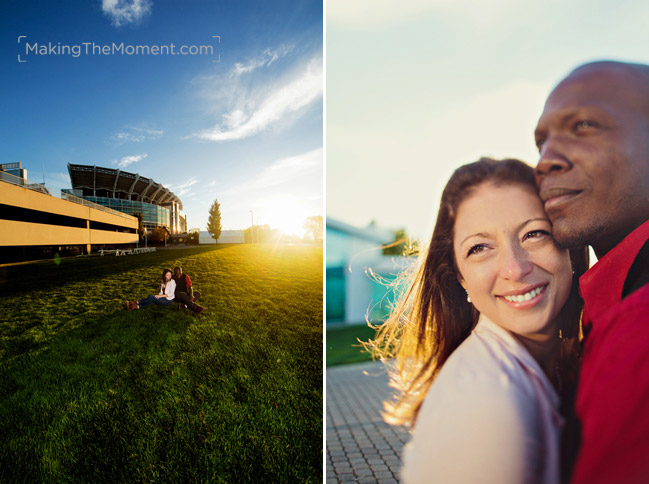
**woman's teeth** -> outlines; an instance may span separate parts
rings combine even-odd
[[[519,295],[503,296],[507,301],[512,302],[523,302],[528,301],[535,297],[542,292],[546,285],[544,285],[530,291],[524,294]]]

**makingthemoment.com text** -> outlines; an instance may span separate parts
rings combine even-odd
[[[48,42],[47,44],[35,42],[33,43],[25,42],[25,54],[28,55],[32,54],[42,56],[71,56],[76,58],[82,56],[97,56],[126,55],[130,56],[169,55],[193,56],[200,55],[214,55],[214,46],[208,45],[186,45],[178,46],[173,43],[162,45],[134,45],[122,43],[103,44],[97,44],[93,42],[84,42],[74,45]]]

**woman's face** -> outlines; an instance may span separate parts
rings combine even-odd
[[[558,248],[553,240],[551,224],[543,209],[542,202],[533,188],[520,184],[495,185],[488,182],[477,187],[470,196],[459,205],[454,230],[454,251],[461,283],[468,292],[476,309],[501,327],[526,338],[543,341],[558,334],[558,323],[555,319],[567,300],[571,288],[572,274],[569,252]]]
[[[168,282],[171,278],[172,275],[171,272],[166,272],[164,276],[165,278],[165,282]]]

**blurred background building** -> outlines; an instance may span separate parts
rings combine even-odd
[[[244,243],[244,230],[222,230],[218,240],[218,244],[225,243]],[[211,236],[208,231],[199,231],[199,244],[216,244],[217,242]]]
[[[328,326],[340,323],[351,324],[365,324],[367,320],[374,323],[382,322],[389,313],[390,306],[394,299],[393,291],[390,285],[398,274],[412,263],[414,259],[391,254],[385,255],[386,247],[394,241],[395,234],[391,231],[371,225],[362,229],[328,217],[326,221],[326,321]]]

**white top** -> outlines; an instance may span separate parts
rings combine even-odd
[[[422,404],[410,442],[404,447],[403,484],[425,483],[538,484],[556,484],[559,480],[559,456],[560,434],[563,420],[558,411],[559,396],[538,363],[511,333],[482,316],[470,335],[451,355],[432,384]]]
[[[176,282],[172,279],[167,283],[166,292],[166,298],[170,300],[174,300],[175,294]],[[165,294],[164,289],[164,284],[161,284],[161,288],[159,294],[160,295],[161,295]]]

